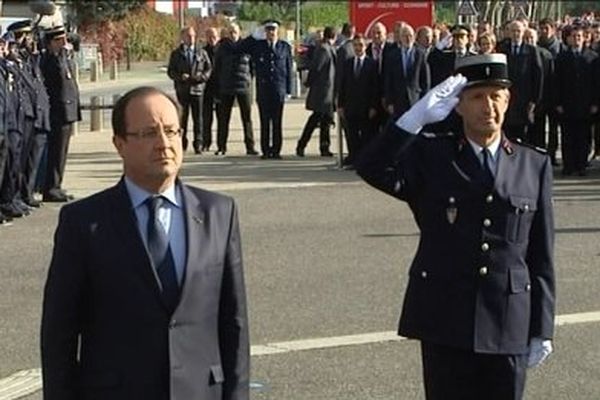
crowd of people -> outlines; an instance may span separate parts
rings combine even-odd
[[[61,187],[73,122],[80,120],[79,91],[75,80],[71,49],[67,41],[67,34],[63,26],[56,26],[43,30],[34,25],[31,20],[22,20],[9,25],[0,40],[0,224],[28,215],[42,204],[34,194],[41,193],[43,202],[66,202],[72,199]]]
[[[346,140],[348,153],[343,164],[351,170],[357,152],[393,117],[400,115],[435,86],[453,73],[456,60],[476,54],[503,53],[507,55],[511,82],[511,102],[503,129],[508,138],[546,149],[555,166],[560,165],[556,155],[560,144],[563,175],[585,175],[591,157],[600,156],[600,126],[598,122],[600,75],[600,22],[587,16],[583,18],[570,18],[566,23],[545,18],[535,23],[522,19],[507,21],[502,27],[495,27],[485,20],[473,25],[442,25],[414,27],[403,21],[397,21],[389,35],[385,25],[377,22],[367,34],[357,33],[351,24],[345,24],[340,34],[332,26],[319,31],[317,46],[313,49],[305,85],[309,88],[305,106],[311,113],[298,140],[295,154],[301,158],[314,130],[320,128],[319,147],[321,156],[330,157],[330,129],[334,124],[334,112],[338,112]],[[190,27],[182,30],[182,45],[173,52],[169,65],[169,75],[175,82],[179,99],[186,108],[191,108],[194,124],[194,149],[197,154],[209,150],[211,143],[211,125],[214,112],[217,117],[217,154],[226,154],[232,103],[237,99],[241,113],[247,154],[255,155],[249,97],[252,75],[256,73],[258,106],[261,117],[261,151],[264,158],[280,158],[281,142],[281,121],[285,97],[291,93],[291,47],[277,37],[278,21],[267,21],[264,27],[267,36],[257,41],[256,34],[240,40],[239,26],[234,24],[220,32],[213,28],[207,30],[205,51],[210,61],[199,70],[195,58],[202,59],[202,49],[195,45],[196,34]],[[459,118],[454,112],[447,120],[432,127],[433,131],[459,127]],[[190,90],[201,86],[202,90],[190,98]]]

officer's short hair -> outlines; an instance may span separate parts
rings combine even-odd
[[[331,39],[335,39],[336,33],[335,28],[331,26],[328,26],[324,28],[323,33],[323,38],[326,40]]]
[[[115,136],[125,137],[127,133],[126,118],[126,109],[130,102],[136,98],[145,97],[152,95],[161,95],[168,99],[174,106],[179,116],[181,113],[181,107],[177,101],[170,95],[158,88],[149,86],[143,86],[130,90],[118,99],[114,106],[111,120],[114,137]]]

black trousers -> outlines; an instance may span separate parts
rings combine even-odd
[[[22,132],[15,130],[9,130],[6,137],[8,146],[4,170],[4,176],[1,189],[0,187],[0,203],[5,204],[11,204],[16,199],[19,194],[20,184],[22,176],[21,159],[21,155],[23,148],[23,141],[24,135]]]
[[[279,155],[282,147],[282,121],[284,101],[274,96],[261,96],[258,100],[258,105],[260,120],[260,134],[261,152],[265,155]]]
[[[443,346],[422,341],[421,346],[425,392],[427,400],[522,400],[526,379],[527,355],[513,355],[479,354],[472,351]]]
[[[0,132],[0,196],[3,191],[6,182],[5,177],[5,173],[8,162],[9,153],[8,144],[8,138],[6,132]],[[0,203],[2,200],[0,197]]]
[[[333,112],[329,113],[323,113],[315,111],[309,116],[297,145],[297,149],[304,149],[310,140],[311,137],[314,130],[319,126],[320,130],[319,142],[320,152],[329,152],[330,142],[330,130],[333,120]]]
[[[34,129],[33,134],[28,138],[27,143],[25,143],[23,155],[23,181],[21,187],[21,196],[23,199],[28,201],[33,199],[38,173],[43,152],[47,142],[47,132],[43,130]]]
[[[51,126],[51,131],[47,139],[47,163],[45,177],[45,181],[43,190],[44,194],[54,194],[60,191],[64,175],[69,145],[71,137],[72,123],[60,124],[53,123]]]
[[[218,150],[222,151],[226,151],[227,147],[227,142],[229,134],[229,127],[234,100],[237,100],[243,127],[244,141],[247,151],[254,150],[254,141],[251,117],[251,105],[250,92],[244,92],[230,95],[221,95],[217,114],[218,118],[217,140]]]
[[[188,94],[184,95],[178,95],[178,100],[182,108],[182,111],[180,124],[183,130],[182,142],[184,150],[187,149],[189,141],[187,136],[188,118],[191,109],[193,125],[193,140],[194,146],[201,147],[203,143],[202,142],[203,117],[202,113],[203,101],[203,95],[192,95]]]
[[[209,89],[204,92],[204,96],[202,104],[202,139],[198,142],[195,135],[195,139],[194,146],[199,146],[207,150],[209,149],[212,143],[212,126],[215,112],[218,116],[220,105],[217,101],[216,94],[213,89]]]
[[[361,150],[370,140],[375,127],[375,122],[369,119],[367,115],[351,114],[345,116],[346,124],[347,128],[346,133],[346,139],[348,151],[347,164],[352,164],[358,156]]]
[[[589,153],[591,142],[591,122],[586,119],[568,119],[566,118],[561,121],[563,169],[567,172],[582,171],[586,169],[587,163],[587,158]]]

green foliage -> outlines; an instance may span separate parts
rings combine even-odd
[[[333,26],[339,29],[343,23],[349,21],[349,7],[347,1],[301,1],[301,28],[304,33],[311,27],[321,28],[325,26]],[[296,1],[292,0],[285,1],[260,1],[246,2],[242,3],[238,13],[238,18],[243,21],[252,21],[261,22],[267,19],[274,19],[278,20],[285,26],[290,27],[296,22]]]
[[[434,10],[435,14],[434,18],[434,22],[444,23],[452,25],[456,22],[456,1],[436,1],[434,5]]]
[[[145,0],[127,0],[113,1],[91,0],[67,0],[67,5],[71,14],[75,16],[75,24],[83,23],[102,22],[109,20],[113,21],[122,19],[130,12],[144,5]]]

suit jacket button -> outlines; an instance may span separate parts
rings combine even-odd
[[[481,246],[481,250],[485,252],[489,250],[489,244],[484,242]]]
[[[485,220],[484,218],[483,225],[485,227],[490,227],[492,225],[492,221],[490,219],[486,218]]]
[[[479,271],[480,276],[486,276],[488,273],[488,268],[484,266],[480,268]]]

